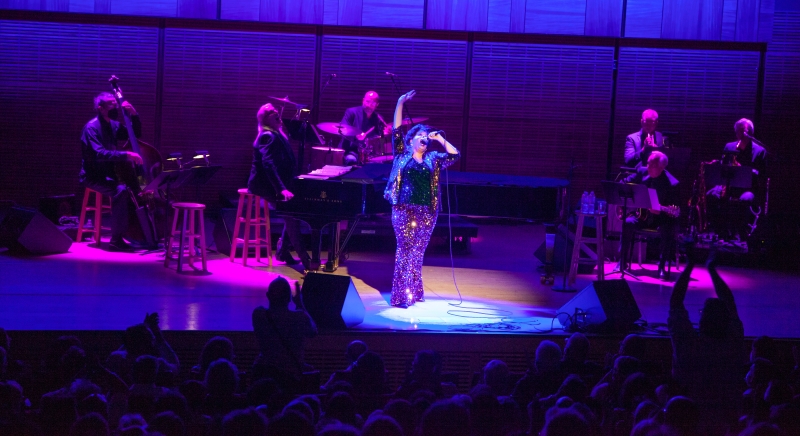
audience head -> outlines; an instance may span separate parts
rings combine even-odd
[[[388,402],[384,407],[383,414],[392,418],[400,425],[403,430],[404,434],[408,436],[413,435],[416,427],[416,422],[418,415],[414,407],[409,401],[402,399],[396,399]]]
[[[498,395],[505,390],[508,383],[509,373],[509,369],[506,363],[500,360],[492,360],[486,364],[483,369],[483,382],[487,385]]]
[[[534,365],[537,372],[550,372],[558,369],[562,355],[560,347],[555,343],[549,340],[543,340],[537,347],[535,355]]]
[[[294,411],[290,410],[271,419],[268,424],[266,434],[268,436],[315,436],[315,431],[313,425],[302,415]]]
[[[641,364],[639,359],[629,356],[623,356],[616,357],[612,371],[611,378],[612,383],[622,384],[630,375],[639,371]]]
[[[284,413],[290,410],[294,411],[304,416],[309,422],[314,423],[314,412],[309,404],[299,399],[295,399],[288,404],[284,407],[282,412]]]
[[[622,385],[619,397],[619,405],[626,410],[632,410],[636,408],[638,404],[645,400],[654,399],[655,386],[645,374],[640,372],[636,372],[626,378]]]
[[[171,411],[167,411],[158,414],[151,419],[148,424],[147,430],[151,432],[156,432],[164,436],[183,436],[186,434],[186,430],[184,422],[181,417]]]
[[[266,433],[267,425],[266,419],[253,408],[237,410],[228,413],[224,418],[222,424],[222,436],[262,436]]]
[[[334,419],[345,424],[355,425],[357,422],[355,401],[351,395],[345,392],[337,392],[329,398],[327,409],[325,413],[326,418]]]
[[[69,434],[72,436],[109,436],[109,429],[108,424],[105,418],[99,414],[95,413],[90,413],[78,419],[71,427]]]
[[[750,369],[745,378],[747,385],[751,387],[761,385],[766,386],[770,381],[774,379],[776,375],[774,365],[768,360],[761,358],[756,358],[751,364]]]
[[[317,436],[360,436],[360,433],[357,428],[356,428],[351,425],[339,423],[333,423],[335,424],[330,424],[324,427],[321,431],[317,433]]]
[[[750,361],[752,362],[757,358],[763,358],[768,360],[773,363],[778,363],[778,350],[775,342],[771,337],[765,336],[760,336],[753,341],[750,356]]]
[[[438,376],[441,371],[441,358],[439,354],[431,350],[420,350],[415,355],[415,357],[412,363],[412,374],[417,377],[422,376]]]
[[[699,333],[703,336],[716,339],[723,339],[726,337],[732,317],[725,303],[718,298],[709,298],[705,300],[699,323]]]
[[[457,436],[468,435],[470,432],[470,415],[468,409],[451,400],[443,400],[435,403],[429,407],[422,417],[420,436]]]
[[[291,299],[291,287],[288,281],[282,277],[278,277],[272,281],[269,285],[267,293],[270,309],[275,308],[287,308]]]
[[[150,329],[145,324],[141,323],[129,327],[126,329],[124,337],[124,346],[130,357],[137,357],[143,355],[158,355],[155,345],[155,337]]]
[[[106,418],[108,417],[108,405],[106,397],[104,395],[97,393],[93,393],[78,401],[77,406],[77,411],[79,416],[83,416],[92,413],[96,413]]]
[[[397,422],[392,417],[380,414],[380,415],[371,416],[367,421],[362,429],[361,436],[404,436],[403,430]]]
[[[144,355],[137,357],[132,367],[131,373],[131,377],[134,384],[154,384],[156,380],[158,369],[158,363],[157,358],[149,355]]]
[[[219,397],[233,395],[238,386],[239,379],[238,374],[238,370],[234,364],[224,359],[219,359],[211,364],[208,369],[205,376],[205,384],[209,395]]]
[[[570,374],[562,383],[556,395],[569,397],[576,402],[584,402],[589,392],[586,385],[579,375],[575,374]]]
[[[669,400],[664,410],[664,425],[678,434],[687,436],[696,434],[698,425],[700,421],[700,413],[696,403],[692,400],[686,397],[678,396]]]
[[[8,382],[0,381],[0,422],[2,422],[9,416],[17,415],[21,413],[24,405],[24,396],[21,387],[12,382]]]
[[[649,400],[645,400],[640,402],[636,408],[634,414],[634,422],[637,423],[644,421],[653,417],[657,414],[660,408],[655,402]]]
[[[574,333],[568,338],[563,351],[563,360],[572,362],[581,363],[585,362],[587,360],[589,349],[589,339],[582,333]]]
[[[637,422],[631,432],[630,436],[666,436],[664,432],[662,431],[660,423],[654,419],[647,418],[641,421]]]
[[[206,342],[201,352],[199,365],[203,373],[207,370],[211,363],[219,359],[224,359],[229,361],[233,361],[234,355],[232,342],[228,338],[221,336],[215,336]]]
[[[312,412],[312,418],[311,423],[316,424],[321,416],[322,411],[322,407],[320,399],[315,395],[303,395],[299,397],[298,396],[298,400],[305,402],[310,408]]]
[[[355,340],[348,344],[345,355],[348,361],[352,363],[356,361],[362,354],[368,350],[367,344],[359,340]]]
[[[582,415],[571,409],[561,409],[553,408],[554,413],[549,413],[541,436],[564,436],[587,435],[590,430],[589,424]]]
[[[646,342],[644,337],[636,334],[629,334],[620,342],[620,346],[618,354],[621,356],[629,356],[640,360],[644,360],[646,353]]]
[[[778,427],[769,423],[764,422],[756,424],[750,426],[741,432],[740,431],[739,436],[782,436],[786,435]]]
[[[352,368],[352,372],[354,388],[360,391],[369,391],[382,390],[385,385],[385,368],[383,360],[376,352],[366,351],[356,361]]]

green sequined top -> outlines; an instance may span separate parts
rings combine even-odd
[[[428,206],[432,206],[431,197],[431,170],[423,163],[418,162],[412,158],[405,167],[403,171],[403,176],[399,202],[401,204],[408,204]]]

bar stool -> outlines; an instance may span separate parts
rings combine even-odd
[[[239,243],[243,243],[242,260],[243,266],[247,266],[247,261],[249,257],[249,247],[255,247],[255,260],[261,263],[261,247],[266,247],[266,251],[268,260],[268,265],[272,266],[271,232],[269,214],[269,210],[265,202],[262,203],[262,198],[249,192],[248,188],[238,189],[239,199],[235,224],[231,243],[230,262],[234,261],[237,247]],[[255,239],[250,239],[251,231],[253,227],[255,234]],[[263,228],[267,236],[261,238],[261,228]],[[243,237],[238,237],[242,228],[242,223],[244,223],[243,230]]]
[[[583,242],[596,243],[597,247],[595,259],[591,259],[592,263],[596,260],[597,266],[597,280],[604,280],[604,259],[603,248],[604,242],[603,229],[604,219],[607,214],[589,214],[577,212],[578,221],[573,246],[573,250],[568,280],[569,284],[574,284],[576,277],[579,262],[586,260],[580,259],[580,247]],[[596,221],[596,235],[594,239],[583,235],[584,221],[586,217],[593,217]]]
[[[182,273],[182,267],[185,260],[194,268],[193,262],[199,258],[202,262],[202,271],[207,273],[206,251],[204,223],[204,213],[205,205],[196,203],[173,203],[174,215],[172,229],[166,241],[166,253],[164,266],[168,268],[170,260],[178,260],[177,271]],[[172,238],[179,237],[179,243],[177,257],[174,257],[173,243]],[[181,224],[180,228],[177,226],[180,218]],[[197,224],[199,221],[199,232],[197,232]],[[195,244],[199,243],[199,247]]]
[[[84,194],[79,221],[76,242],[81,242],[84,231],[93,233],[93,237],[96,244],[100,244],[101,230],[110,230],[110,227],[102,227],[102,216],[103,212],[111,212],[111,198],[103,195],[97,191],[87,187]],[[87,212],[94,212],[94,216],[93,227],[86,227],[85,221]],[[90,202],[90,195],[94,194],[93,206],[89,206]],[[104,204],[103,199],[104,197],[109,199],[108,204]]]

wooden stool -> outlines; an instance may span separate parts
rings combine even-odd
[[[262,205],[262,198],[251,193],[246,188],[238,190],[239,198],[235,224],[231,243],[230,262],[234,261],[237,247],[241,242],[243,245],[242,260],[245,267],[249,256],[249,247],[255,247],[255,258],[257,262],[261,262],[261,247],[266,247],[266,251],[268,260],[268,265],[272,266],[271,232],[269,214],[269,210],[265,202]],[[255,239],[250,239],[251,231],[252,227],[255,232]],[[239,237],[242,222],[244,224],[243,233],[243,237]],[[262,227],[267,235],[262,239],[261,234]]]
[[[603,219],[607,216],[604,214],[588,214],[577,212],[578,222],[575,236],[573,244],[573,250],[568,280],[568,284],[574,284],[577,273],[578,265],[581,261],[580,256],[580,247],[582,243],[587,242],[591,243],[592,238],[583,236],[584,221],[586,217],[594,217],[596,221],[596,236],[594,241],[597,245],[596,255],[596,259],[591,259],[593,264],[596,260],[598,270],[597,275],[597,280],[604,280],[604,261],[603,246],[604,242],[603,229]]]
[[[205,235],[204,226],[204,213],[205,205],[196,203],[173,203],[174,215],[172,229],[165,244],[166,252],[164,267],[168,267],[170,260],[178,260],[177,272],[182,272],[182,267],[185,259],[194,268],[193,262],[199,258],[202,262],[202,271],[207,272]],[[177,257],[174,257],[172,237],[180,238],[178,249]],[[178,228],[179,217],[183,214],[181,226],[182,227]],[[199,222],[199,234],[197,231],[197,222]],[[199,241],[199,248],[194,242]],[[197,254],[198,247],[200,253]]]
[[[96,244],[100,244],[101,230],[110,230],[110,227],[102,227],[102,215],[104,211],[111,212],[111,201],[110,197],[106,196],[109,200],[109,204],[103,204],[103,195],[97,191],[87,187],[84,194],[79,221],[76,242],[82,242],[83,233],[91,231]],[[93,228],[86,227],[85,220],[87,211],[93,211],[94,215]],[[90,194],[94,194],[93,206],[89,206]]]

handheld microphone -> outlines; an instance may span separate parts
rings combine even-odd
[[[444,136],[444,131],[442,130],[436,130],[434,131],[430,131],[428,134],[429,139],[432,135],[440,134],[438,135]]]
[[[399,75],[386,71],[388,72],[385,72],[385,75],[396,77]]]

